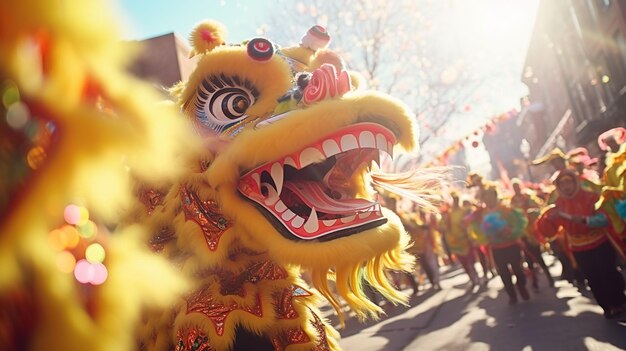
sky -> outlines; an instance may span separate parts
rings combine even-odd
[[[226,25],[230,41],[239,42],[254,36],[257,28],[269,14],[265,1],[201,0],[154,0],[150,1],[134,0],[117,0],[117,6],[122,16],[124,39],[140,40],[161,35],[167,33],[174,32],[183,38],[187,38],[194,26],[202,20],[209,19],[220,21]]]
[[[488,119],[514,108],[519,109],[519,100],[528,90],[520,81],[526,52],[539,0],[436,0],[441,12],[432,14],[432,31],[431,42],[445,52],[462,60],[476,72],[484,83],[480,90],[475,92],[464,113],[451,120],[448,126],[436,137],[437,141],[424,146],[423,153],[434,155],[484,125]],[[213,19],[224,23],[228,30],[228,42],[238,42],[258,35],[257,30],[270,19],[270,9],[266,1],[249,0],[154,0],[149,2],[137,0],[117,0],[121,15],[124,39],[144,39],[175,31],[181,38],[187,38],[195,24],[205,19]],[[472,154],[467,157],[473,161],[472,169],[479,170],[489,162],[479,150],[468,150]],[[300,7],[306,7],[307,1],[294,0]]]

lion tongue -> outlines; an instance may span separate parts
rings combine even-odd
[[[370,209],[376,204],[368,200],[351,198],[352,199],[334,199],[328,196],[319,182],[309,181],[289,181],[283,185],[295,194],[309,207],[314,208],[318,211],[330,214],[346,214],[350,215]]]
[[[363,165],[367,165],[374,161],[380,164],[379,157],[379,150],[375,149],[358,149],[345,152],[336,156],[336,162],[323,178],[325,185],[331,189],[344,188],[349,188],[351,184],[351,180],[354,172]]]

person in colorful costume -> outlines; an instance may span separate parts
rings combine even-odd
[[[602,177],[602,187],[600,199],[596,205],[596,208],[604,210],[607,214],[612,223],[619,241],[623,248],[626,248],[626,141],[626,128],[617,127],[609,130],[601,134],[598,138],[598,144],[601,149],[606,152],[605,162],[605,166]]]
[[[478,275],[474,267],[475,261],[475,252],[467,230],[465,229],[464,219],[469,213],[470,209],[459,206],[459,195],[453,192],[451,195],[452,200],[451,207],[447,211],[442,213],[442,232],[445,239],[451,252],[461,264],[466,273],[470,279],[472,286],[479,284]]]
[[[527,223],[526,216],[518,209],[508,207],[501,203],[498,197],[498,193],[495,187],[487,187],[483,193],[483,198],[485,202],[485,208],[482,215],[481,230],[486,236],[491,246],[497,271],[501,278],[509,298],[509,304],[517,303],[518,300],[516,290],[523,300],[528,300],[530,296],[526,288],[526,279],[522,265],[522,244],[521,239],[524,234]],[[511,270],[516,277],[516,282],[514,286],[512,279]]]
[[[412,271],[414,257],[405,252],[410,240],[397,214],[381,205],[372,183],[379,187],[416,189],[410,174],[396,176],[375,172],[380,152],[392,154],[396,145],[409,149],[416,145],[417,131],[413,115],[404,104],[384,94],[359,89],[337,54],[327,49],[330,37],[323,27],[313,26],[297,46],[281,48],[264,38],[255,38],[243,43],[227,44],[224,27],[212,20],[197,24],[190,38],[199,63],[188,79],[172,89],[176,105],[207,141],[205,149],[190,162],[185,174],[173,184],[138,184],[138,198],[144,201],[136,220],[152,228],[148,240],[155,251],[179,267],[181,275],[194,282],[193,288],[171,308],[146,315],[146,325],[140,330],[140,341],[144,348],[158,350],[241,350],[338,350],[338,333],[324,320],[316,306],[322,296],[334,307],[343,322],[339,300],[329,288],[331,279],[337,293],[359,318],[376,317],[384,311],[368,299],[361,286],[368,284],[393,303],[406,303],[408,296],[396,290],[385,275],[386,270]],[[312,288],[299,277],[302,270],[310,273]]]
[[[486,188],[492,185],[488,182],[485,182],[480,174],[473,172],[469,172],[467,179],[467,188],[475,188],[475,202],[472,210],[464,219],[464,223],[468,226],[470,238],[476,246],[476,252],[483,269],[483,274],[485,279],[489,279],[489,273],[493,278],[496,274],[493,259],[489,243],[480,227],[482,218],[482,213],[484,206],[483,194]],[[468,207],[472,208],[471,203]]]
[[[423,272],[430,283],[433,290],[441,290],[440,281],[440,276],[437,251],[437,242],[434,231],[429,223],[426,213],[415,209],[401,217],[404,226],[411,238],[411,246],[406,250],[415,256],[418,260],[416,272],[421,277]]]
[[[407,249],[407,252],[413,255],[418,259],[420,250],[421,250],[423,244],[415,233],[419,228],[410,215],[399,211],[397,203],[398,199],[392,196],[385,196],[383,205],[398,215],[406,231],[411,237],[412,244],[410,248]],[[401,272],[392,272],[396,279],[394,280],[397,287],[401,287],[401,277],[409,284],[412,289],[412,295],[417,295],[419,290],[419,283],[415,275],[415,271],[403,271]],[[377,296],[374,292],[372,295]]]
[[[534,289],[538,289],[538,280],[534,268],[535,264],[539,265],[543,271],[550,286],[554,286],[554,280],[543,258],[541,250],[541,246],[546,240],[535,230],[534,225],[536,219],[539,213],[539,199],[523,192],[520,179],[513,179],[512,184],[514,194],[511,198],[510,203],[511,207],[521,210],[527,216],[528,224],[522,238],[524,245],[525,260],[531,272],[532,285]]]
[[[599,192],[601,188],[599,181],[599,177],[591,171],[587,169],[586,164],[593,162],[593,160],[589,157],[587,149],[581,147],[575,148],[565,153],[561,149],[556,148],[543,157],[531,161],[533,165],[539,165],[547,163],[554,168],[555,172],[550,178],[553,180],[557,172],[564,169],[571,169],[575,171],[579,177],[581,186],[584,190]],[[554,190],[549,196],[548,203],[552,204],[558,195]]]
[[[586,289],[586,284],[582,274],[579,270],[568,241],[569,237],[565,234],[565,228],[555,236],[552,237],[551,246],[555,255],[561,264],[562,269],[561,278],[577,285],[581,289]],[[537,165],[547,163],[554,168],[554,172],[550,178],[552,182],[560,171],[565,170],[570,168],[568,161],[568,157],[558,146],[547,155],[543,157],[532,161],[532,165]],[[553,189],[550,193],[544,205],[550,205],[554,203],[558,197],[557,189]],[[581,184],[586,184],[585,188],[590,191],[594,191],[595,187],[583,180],[578,173],[576,173]]]
[[[580,269],[584,274],[596,300],[603,309],[606,317],[611,318],[623,312],[626,299],[624,292],[625,283],[622,275],[618,272],[615,264],[616,254],[616,248],[612,245],[609,234],[610,222],[605,214],[596,210],[594,206],[600,196],[596,193],[590,192],[581,188],[579,179],[576,173],[570,170],[562,170],[556,175],[555,182],[558,193],[558,197],[554,204],[544,211],[536,222],[537,229],[546,237],[553,237],[562,226],[567,233],[573,254]]]

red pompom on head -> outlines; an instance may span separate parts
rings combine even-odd
[[[217,47],[225,44],[226,40],[226,29],[221,23],[213,21],[205,21],[198,24],[193,30],[190,36],[190,42],[192,46],[192,49],[190,53],[190,57],[199,54],[204,54],[211,51]]]
[[[202,39],[203,40],[208,43],[211,43],[216,39],[211,30],[204,28],[203,27],[200,31],[200,36]]]

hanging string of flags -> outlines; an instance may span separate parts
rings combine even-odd
[[[457,153],[465,149],[465,147],[470,146],[477,149],[482,144],[483,136],[492,134],[497,131],[497,124],[501,122],[509,119],[518,115],[518,111],[514,109],[492,118],[475,130],[458,140],[442,152],[435,158],[424,165],[425,167],[438,166],[443,166],[448,165],[449,159]]]

